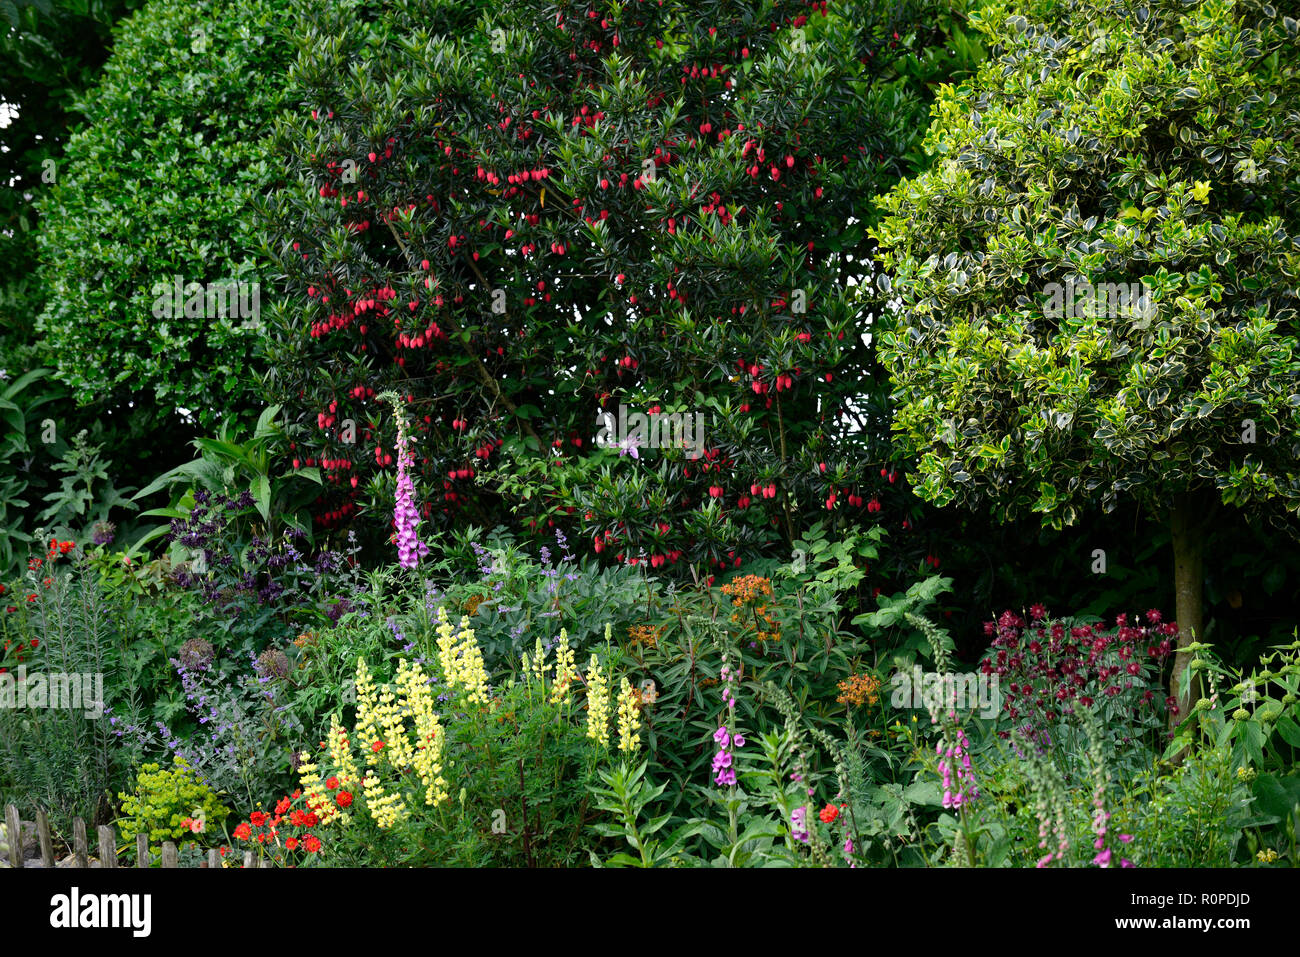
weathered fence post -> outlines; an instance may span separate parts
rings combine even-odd
[[[18,868],[23,868],[23,837],[21,829],[21,823],[17,807],[10,803],[5,809],[6,823],[7,827],[11,867]]]
[[[214,848],[209,850],[208,859],[208,865],[209,869],[220,868],[220,853]]]
[[[52,868],[56,866],[48,818],[43,809],[37,809],[37,823],[38,838],[43,866],[47,868]]]
[[[97,827],[98,835],[98,846],[101,868],[116,868],[116,850],[114,829],[107,825],[101,825]]]
[[[75,866],[82,869],[89,868],[88,853],[88,848],[85,822],[79,816],[73,819],[73,835]]]
[[[166,841],[162,847],[162,858],[161,867],[169,869],[174,869],[178,867],[178,852],[176,844],[170,841]]]
[[[147,835],[143,831],[137,835],[136,845],[137,847],[137,868],[148,868],[151,862]]]

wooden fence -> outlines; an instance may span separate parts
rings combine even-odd
[[[16,806],[9,804],[5,810],[11,867],[24,868],[22,823]],[[101,825],[97,829],[99,867],[118,868],[116,831],[111,825]],[[43,810],[38,810],[35,824],[41,859],[45,868],[57,867],[48,819]],[[73,819],[73,867],[86,869],[90,866],[86,823],[79,817]],[[168,841],[161,846],[161,868],[179,868],[179,853],[176,843]],[[137,867],[146,868],[150,866],[150,855],[147,837],[144,833],[136,835]],[[198,865],[210,868],[220,868],[222,859],[216,848],[208,851],[206,864]],[[253,850],[244,852],[243,866],[250,868],[257,866]],[[263,859],[260,866],[267,869],[272,866],[268,860]]]

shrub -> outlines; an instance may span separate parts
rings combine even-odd
[[[1110,511],[1127,498],[1167,523],[1173,540],[1177,619],[1184,644],[1204,635],[1201,602],[1205,527],[1220,503],[1249,510],[1293,531],[1300,502],[1300,351],[1295,276],[1300,267],[1300,223],[1292,187],[1300,169],[1300,77],[1295,21],[1260,0],[1204,4],[1157,0],[1136,11],[1108,0],[1032,0],[1024,4],[991,3],[972,18],[997,50],[971,83],[941,91],[927,143],[936,165],[886,196],[878,235],[896,302],[878,343],[898,402],[893,426],[903,453],[919,456],[917,491],[930,502],[989,508],[1002,519],[1036,514],[1055,527],[1074,524],[1089,508]],[[1182,679],[1189,655],[1179,651],[1170,688],[1185,714],[1193,695]],[[1141,295],[1120,301],[1119,287]]]
[[[169,840],[177,840],[206,832],[220,830],[230,813],[210,786],[201,781],[194,770],[182,759],[176,759],[170,768],[164,769],[157,763],[144,764],[139,768],[134,791],[120,794],[123,816],[118,826],[121,839],[132,843],[137,834],[146,834],[152,849]]]
[[[860,521],[885,479],[876,472],[886,454],[879,383],[843,280],[867,269],[871,191],[892,182],[921,129],[923,86],[897,76],[901,59],[939,43],[953,20],[926,1],[809,8],[803,0],[778,0],[757,16],[746,3],[669,3],[558,9],[540,0],[516,0],[494,9],[426,0],[361,18],[347,8],[312,7],[292,80],[307,92],[277,140],[293,164],[294,182],[267,204],[271,251],[289,279],[289,297],[270,311],[273,391],[311,432],[300,457],[367,480],[391,468],[393,429],[377,412],[376,395],[394,387],[420,410],[418,477],[431,519],[445,527],[513,521],[540,531],[553,521],[615,561],[704,576],[754,557],[829,511],[836,526]],[[618,421],[627,413],[687,417],[693,448],[652,447],[686,438],[670,420],[599,446],[604,413]],[[383,485],[332,488],[329,512],[375,505]]]
[[[245,212],[251,198],[268,188],[276,174],[264,133],[288,97],[282,69],[289,55],[284,24],[291,6],[286,0],[187,0],[183,3],[152,3],[120,24],[102,82],[77,104],[88,122],[70,138],[57,180],[41,198],[41,257],[49,294],[38,324],[59,374],[84,404],[96,397],[131,395],[151,407],[191,409],[200,423],[208,426],[245,410],[248,399],[239,389],[251,377],[256,329],[230,317],[193,315],[191,289],[181,314],[156,315],[154,307],[164,285],[170,303],[175,275],[181,283],[258,282],[262,279],[254,260],[254,220]]]

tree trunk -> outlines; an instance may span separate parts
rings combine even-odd
[[[1203,633],[1203,618],[1202,609],[1205,514],[1200,501],[1190,493],[1180,493],[1174,497],[1170,518],[1174,556],[1175,616],[1180,629],[1170,686],[1170,694],[1177,704],[1178,714],[1170,714],[1170,728],[1181,722],[1190,712],[1198,696],[1196,677],[1187,670],[1192,655],[1183,649],[1201,638]]]

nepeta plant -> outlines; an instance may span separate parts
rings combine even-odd
[[[254,497],[246,491],[237,496],[200,490],[193,492],[193,505],[187,517],[174,519],[165,540],[186,548],[193,557],[174,572],[173,581],[182,588],[196,590],[213,609],[222,628],[239,640],[241,653],[259,653],[269,640],[286,639],[301,625],[334,623],[349,606],[357,587],[353,556],[323,548],[311,554],[303,550],[305,534],[293,528],[273,542],[253,533],[245,542],[245,523],[240,520],[254,509]]]
[[[301,721],[284,702],[285,679],[270,674],[255,657],[251,662],[253,674],[224,672],[211,657],[198,652],[202,649],[187,649],[186,660],[171,660],[181,684],[192,729],[178,731],[162,720],[150,724],[131,709],[107,709],[109,725],[122,745],[145,754],[166,755],[185,762],[206,785],[254,806],[290,784],[296,765],[296,750],[308,735]]]

